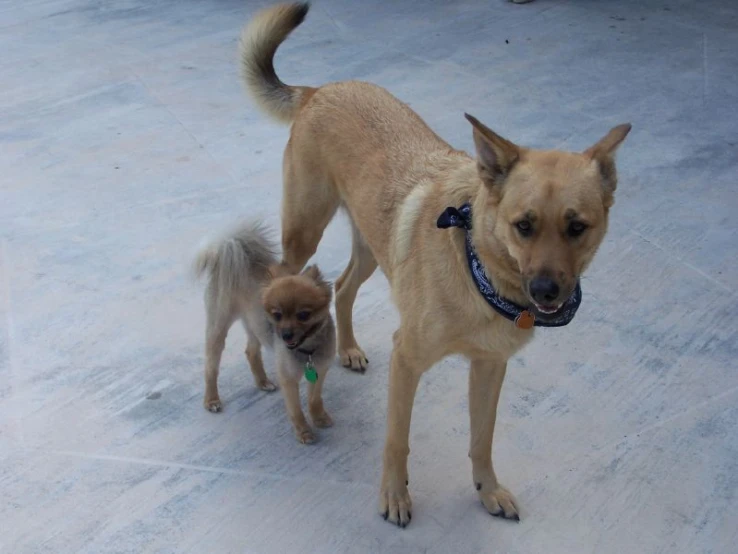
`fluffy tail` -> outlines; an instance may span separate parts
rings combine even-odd
[[[235,294],[247,294],[255,289],[267,279],[269,267],[277,263],[276,247],[270,237],[268,229],[258,221],[239,225],[219,239],[203,247],[198,253],[194,261],[193,270],[198,277],[208,274],[210,289],[220,298],[229,298]]]
[[[286,123],[293,121],[304,95],[311,88],[290,86],[282,82],[276,74],[273,63],[273,58],[278,47],[296,27],[302,23],[309,10],[309,3],[293,3],[274,6],[261,11],[254,18],[242,31],[240,42],[240,55],[242,76],[249,93],[261,109],[276,119]]]

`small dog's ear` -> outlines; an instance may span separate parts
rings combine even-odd
[[[303,270],[302,274],[308,277],[317,282],[323,280],[322,274],[317,265],[311,265]]]
[[[466,118],[473,127],[473,137],[476,150],[479,175],[487,187],[491,188],[502,183],[520,157],[520,147],[500,136],[487,127],[474,117],[465,113]]]
[[[305,269],[301,274],[308,277],[319,287],[325,291],[328,297],[328,301],[330,301],[332,294],[332,287],[331,283],[326,280],[317,265],[311,265]]]
[[[583,152],[584,155],[589,157],[597,163],[605,189],[605,203],[606,207],[610,207],[613,203],[613,195],[617,185],[617,174],[614,160],[616,151],[631,130],[631,124],[628,123],[617,126],[611,129],[605,136],[592,146]]]
[[[268,272],[271,278],[274,279],[291,275],[289,270],[286,265],[282,264],[275,264],[268,267]]]

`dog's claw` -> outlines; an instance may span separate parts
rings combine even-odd
[[[399,481],[399,487],[396,489],[387,484],[383,484],[380,494],[380,501],[379,512],[385,520],[401,528],[405,528],[410,524],[412,503],[410,497],[407,487],[402,485],[402,481]]]
[[[503,509],[498,512],[490,514],[494,517],[497,517],[503,519],[507,519],[505,520],[520,522],[520,518],[518,514],[516,513],[509,516],[507,515]]]
[[[485,485],[479,488],[478,493],[480,500],[485,508],[493,517],[497,517],[514,521],[520,520],[515,499],[509,491],[499,485],[495,487]]]
[[[220,400],[219,399],[217,400],[210,400],[205,402],[205,407],[209,412],[213,413],[217,413],[221,411],[222,409],[222,404]]]
[[[342,366],[358,373],[365,373],[368,360],[362,350],[357,346],[349,348],[343,348],[339,349],[339,354]]]
[[[327,412],[324,411],[322,414],[316,415],[311,416],[316,427],[321,428],[328,428],[334,425],[332,419]]]
[[[270,380],[266,379],[267,380],[261,381],[258,385],[259,389],[265,392],[273,392],[277,390],[277,386],[272,382]]]
[[[303,430],[297,430],[297,440],[302,444],[309,445],[315,443],[315,437],[311,429],[307,429]]]

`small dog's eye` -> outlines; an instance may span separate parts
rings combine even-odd
[[[515,225],[518,231],[522,236],[527,237],[531,235],[533,230],[532,225],[529,220],[520,220]]]
[[[273,312],[272,315],[275,321],[280,321],[282,318],[282,314],[279,312]]]
[[[583,234],[586,229],[587,229],[587,225],[581,222],[576,221],[572,221],[569,225],[567,229],[567,234],[571,237],[578,237]]]
[[[299,311],[296,316],[298,320],[303,322],[307,321],[310,317],[310,312],[306,311]]]

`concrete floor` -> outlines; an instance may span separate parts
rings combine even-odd
[[[409,103],[452,145],[472,149],[466,110],[522,145],[583,149],[619,122],[631,121],[635,128],[620,151],[620,183],[609,235],[583,285],[585,298],[577,319],[567,328],[541,331],[536,341],[511,362],[500,408],[495,458],[499,476],[521,501],[523,520],[519,525],[490,517],[478,504],[470,476],[465,362],[450,358],[433,369],[422,382],[414,413],[410,467],[415,518],[405,531],[387,525],[375,512],[384,430],[388,359],[397,317],[380,273],[369,281],[357,299],[356,332],[373,365],[364,377],[336,367],[329,376],[325,401],[337,424],[310,447],[299,446],[292,436],[280,396],[255,391],[243,357],[243,332],[234,327],[223,362],[221,385],[226,411],[214,416],[201,408],[204,320],[200,286],[188,279],[187,264],[200,238],[247,215],[260,214],[278,224],[281,154],[288,132],[256,112],[241,90],[235,58],[238,29],[261,4],[244,0],[1,0],[0,22],[0,551],[17,553],[188,552],[290,552],[730,553],[738,540],[738,300],[738,193],[738,4],[731,1],[540,1],[520,6],[497,0],[352,2],[320,0],[277,58],[279,73],[291,84],[313,84],[352,77],[380,83]],[[335,279],[348,259],[347,224],[340,218],[329,227],[316,259]]]

